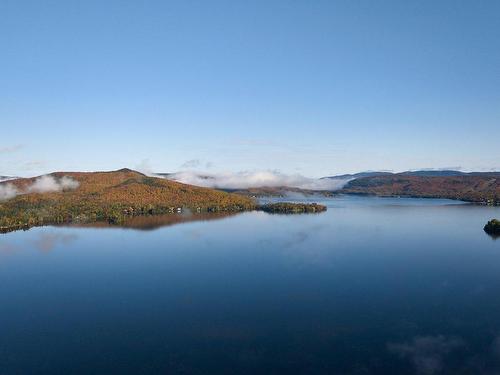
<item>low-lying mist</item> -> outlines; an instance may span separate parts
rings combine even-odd
[[[309,178],[298,174],[288,175],[274,171],[261,171],[228,173],[204,173],[189,171],[183,171],[168,175],[166,178],[180,182],[193,185],[212,188],[227,189],[243,189],[261,187],[279,187],[283,186],[311,190],[323,190],[332,191],[340,189],[351,179],[339,179],[329,178],[319,179]]]
[[[65,176],[58,178],[48,175],[44,175],[35,179],[33,183],[22,189],[17,188],[13,183],[9,182],[0,184],[0,201],[3,201],[11,199],[21,194],[35,193],[58,192],[77,189],[79,185],[79,182],[67,176]]]

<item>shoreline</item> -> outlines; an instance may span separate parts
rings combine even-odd
[[[61,225],[80,224],[105,223],[119,227],[134,218],[151,218],[171,215],[172,218],[192,217],[194,215],[214,215],[214,217],[221,214],[225,214],[229,215],[247,212],[259,211],[271,214],[310,214],[323,212],[327,210],[326,206],[314,203],[280,202],[278,203],[265,204],[257,205],[249,209],[219,210],[214,209],[200,210],[192,210],[186,207],[173,210],[169,210],[166,212],[159,212],[131,213],[125,212],[118,217],[111,217],[93,218],[83,215],[74,218],[66,216],[66,219],[60,220],[57,219],[43,218],[32,223],[24,223],[8,226],[0,226],[0,234],[4,234],[21,230],[28,230],[35,227],[47,226],[60,224]]]
[[[369,193],[359,192],[342,192],[338,195],[357,196],[373,197],[386,198],[401,198],[424,199],[444,199],[453,201],[464,202],[464,203],[495,207],[496,206],[500,206],[500,201],[496,201],[484,200],[479,201],[477,200],[469,200],[460,198],[445,196],[440,196],[418,195],[398,195]]]

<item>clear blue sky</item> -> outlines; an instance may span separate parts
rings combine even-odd
[[[0,174],[32,175],[57,170],[107,170],[140,165],[145,159],[155,171],[176,171],[188,165],[201,169],[232,171],[270,169],[313,176],[364,170],[398,170],[426,168],[500,169],[500,1],[463,0],[385,1],[362,0],[294,1],[43,1],[1,0],[0,11]]]

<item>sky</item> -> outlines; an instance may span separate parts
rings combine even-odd
[[[32,176],[55,171],[112,170],[125,167],[163,172],[190,170],[229,172],[269,170],[314,177],[369,170],[404,170],[428,168],[450,168],[466,170],[500,170],[500,2],[496,0],[442,0],[402,1],[398,0],[178,1],[44,1],[0,0],[0,175]]]

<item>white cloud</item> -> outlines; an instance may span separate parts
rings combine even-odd
[[[152,177],[159,177],[152,171],[152,167],[149,159],[144,159],[137,165],[136,165],[134,169],[139,172],[142,173],[147,176]]]
[[[62,190],[74,190],[78,188],[80,184],[79,183],[79,182],[67,176],[63,176],[60,180],[60,184],[62,188]]]
[[[188,184],[205,187],[228,189],[239,189],[257,187],[272,187],[283,186],[314,190],[336,190],[342,188],[350,179],[318,179],[308,178],[298,174],[288,175],[275,171],[260,171],[229,173],[202,173],[187,171],[170,174],[167,178],[173,180]]]
[[[13,184],[8,183],[6,184],[0,184],[0,201],[4,201],[13,198],[19,194],[17,193],[19,193],[17,189]]]
[[[13,198],[18,195],[30,193],[36,193],[57,192],[73,190],[79,187],[79,182],[68,176],[64,176],[61,178],[56,178],[49,175],[45,175],[37,178],[33,183],[22,190],[19,190],[13,183],[0,183],[0,201],[5,201]]]
[[[32,185],[27,188],[27,191],[30,192],[42,193],[46,192],[55,191],[59,190],[60,187],[57,181],[51,176],[46,175],[40,177],[36,179]]]
[[[66,176],[59,179],[49,175],[45,175],[36,179],[32,185],[27,188],[27,192],[34,192],[38,193],[63,191],[76,189],[79,185],[78,181],[75,180],[70,177]]]

